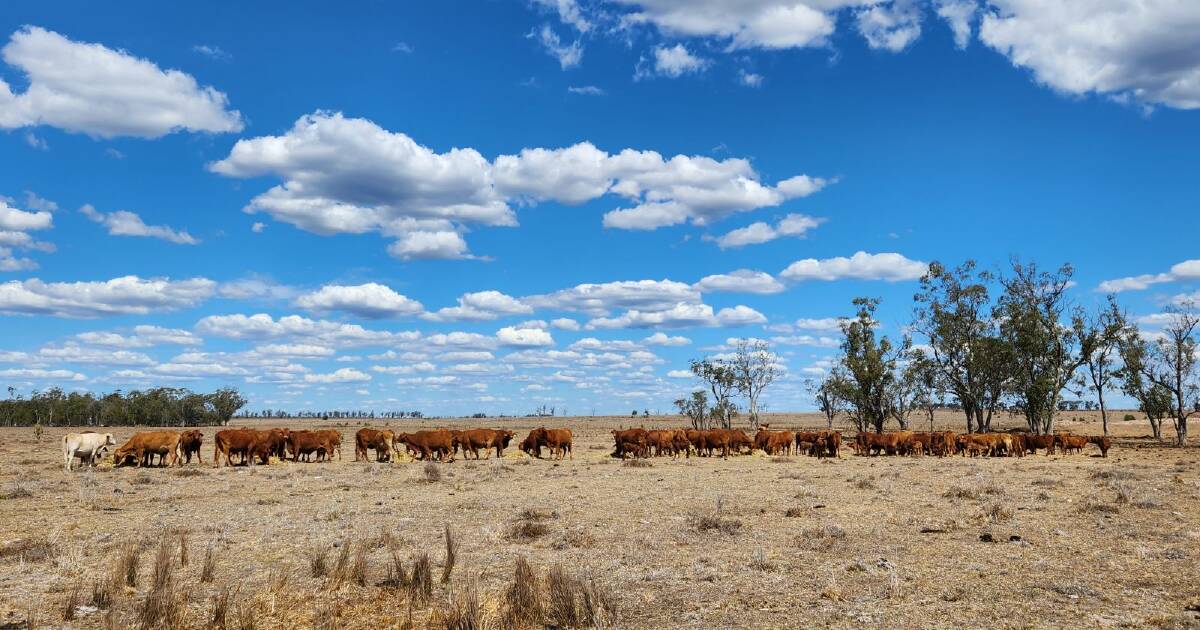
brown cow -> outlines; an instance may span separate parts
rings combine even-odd
[[[114,465],[124,465],[127,459],[132,458],[135,466],[141,467],[147,460],[152,461],[153,455],[159,455],[167,466],[173,466],[177,463],[180,434],[175,431],[136,432],[126,443],[114,451]],[[165,460],[170,457],[169,463]]]
[[[308,461],[310,456],[315,455],[316,461],[321,462],[331,458],[333,450],[337,448],[331,436],[322,431],[301,430],[299,431],[291,431],[287,438],[287,449],[293,461]],[[340,440],[336,443],[340,445]]]
[[[1082,453],[1082,449],[1088,442],[1087,438],[1081,436],[1077,436],[1069,434],[1058,434],[1054,436],[1056,446],[1060,448],[1064,454],[1068,454],[1072,451]]]
[[[1112,439],[1107,436],[1093,436],[1088,438],[1088,442],[1096,445],[1100,449],[1102,456],[1106,458],[1108,452],[1112,445]]]
[[[562,428],[548,429],[544,427],[540,427],[531,431],[528,440],[533,440],[536,450],[539,454],[542,447],[548,448],[553,456],[560,460],[569,456],[573,460],[573,434],[570,429]]]
[[[245,459],[251,446],[257,439],[257,431],[245,428],[219,430],[214,437],[214,451],[213,460],[214,466],[221,467],[221,457],[224,456],[226,466],[233,465],[232,458],[233,454],[239,454]]]
[[[649,443],[648,432],[642,428],[633,428],[625,430],[612,430],[615,447],[613,457],[624,459],[625,455],[629,454],[635,457],[648,457]]]
[[[483,449],[490,458],[490,450],[494,448],[498,457],[503,457],[503,449],[507,447],[514,435],[512,431],[506,430],[484,429],[473,429],[459,432],[455,439],[462,448],[464,459],[468,450],[474,455],[475,459],[479,459],[479,450]]]
[[[537,434],[540,429],[533,429],[530,433],[520,444],[520,450],[536,458],[540,458],[540,453],[541,447],[537,439]]]
[[[453,461],[454,447],[454,437],[451,431],[443,429],[421,430],[414,433],[400,433],[395,436],[396,441],[404,443],[410,451],[420,455],[420,459],[431,460],[435,457],[441,461]]]
[[[198,463],[202,464],[201,448],[203,440],[203,432],[194,429],[185,431],[180,434],[180,440],[179,444],[180,454],[184,463],[190,464],[193,454],[196,456]]]
[[[704,432],[704,447],[711,457],[717,449],[720,449],[722,458],[727,458],[733,448],[734,437],[732,430],[722,429],[711,429]]]
[[[1039,435],[1024,433],[1023,439],[1027,452],[1031,454],[1036,454],[1036,449],[1041,448],[1046,450],[1046,456],[1053,455],[1055,451],[1055,436],[1051,435]]]
[[[394,448],[394,432],[389,429],[380,430],[364,427],[357,431],[355,437],[355,461],[369,461],[368,449],[374,449],[376,453],[376,462],[390,461],[392,452]]]

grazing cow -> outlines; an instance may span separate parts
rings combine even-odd
[[[730,437],[730,450],[736,454],[741,454],[743,447],[748,455],[753,449],[753,442],[743,429],[729,429]]]
[[[795,435],[792,431],[771,431],[764,429],[760,429],[756,434],[754,440],[754,448],[760,450],[769,455],[787,455],[791,453],[793,442]]]
[[[92,432],[84,432],[80,433],[69,433],[62,438],[62,446],[66,471],[71,472],[75,458],[81,459],[81,466],[85,464],[89,467],[94,467],[96,460],[102,456],[109,446],[115,446],[115,441],[111,433],[100,434]]]
[[[226,466],[233,466],[232,456],[236,454],[241,456],[244,461],[248,455],[250,448],[258,438],[257,431],[245,428],[219,430],[214,437],[214,449],[213,462],[215,467],[220,467],[223,456]]]
[[[190,464],[193,453],[197,459],[198,463],[202,464],[201,447],[203,440],[203,432],[194,429],[185,431],[180,434],[179,451],[184,463]]]
[[[134,465],[140,467],[148,462],[152,463],[153,455],[159,455],[164,465],[173,466],[177,463],[180,434],[175,431],[136,432],[127,442],[114,451],[114,465],[125,465],[131,457],[134,461]]]
[[[369,461],[368,449],[376,450],[376,462],[390,461],[390,454],[394,449],[394,431],[387,429],[379,430],[365,427],[357,431],[355,437],[355,461]]]
[[[539,429],[533,429],[530,433],[520,444],[520,450],[533,457],[540,459],[540,455],[541,447],[538,441],[537,436]]]
[[[342,442],[342,436],[340,432],[334,429],[325,429],[314,432],[325,438],[328,458],[332,459],[333,452],[336,451],[339,462],[342,458],[341,446]]]
[[[441,461],[453,461],[454,447],[454,437],[451,431],[442,429],[423,430],[412,433],[400,433],[395,436],[396,441],[404,443],[410,452],[420,455],[420,459],[431,460],[435,457]]]
[[[1100,449],[1102,456],[1106,458],[1108,452],[1112,445],[1112,439],[1107,436],[1093,436],[1088,438],[1088,442],[1096,445]]]
[[[483,449],[490,458],[490,451],[494,448],[498,457],[503,457],[503,449],[507,447],[514,435],[513,431],[506,430],[484,429],[473,429],[459,432],[454,440],[462,447],[464,459],[468,450],[474,455],[475,459],[479,459],[479,450]]]
[[[823,456],[828,457],[840,458],[840,450],[842,439],[840,432],[834,430],[827,429],[818,432],[819,443],[822,442]],[[818,458],[822,453],[818,451]]]
[[[1062,450],[1064,454],[1068,454],[1073,451],[1081,453],[1083,448],[1088,442],[1087,438],[1081,436],[1077,436],[1069,434],[1058,434],[1054,436],[1056,445]]]
[[[703,452],[704,446],[704,436],[705,432],[701,429],[686,429],[684,432],[685,438],[689,441],[691,448],[694,448],[699,456],[704,456],[707,454]]]
[[[811,450],[821,436],[821,432],[801,431],[794,432],[795,454],[805,453],[811,456],[817,454]]]
[[[711,457],[717,449],[720,449],[722,458],[727,458],[733,447],[733,438],[732,431],[725,429],[711,429],[704,432],[704,448]]]
[[[548,429],[544,427],[539,427],[531,432],[530,437],[536,442],[536,449],[539,453],[542,447],[548,448],[553,456],[560,460],[568,456],[573,460],[573,434],[570,429],[562,428]]]
[[[1053,455],[1055,451],[1055,436],[1051,435],[1039,435],[1024,433],[1023,439],[1027,452],[1031,454],[1036,454],[1036,449],[1041,448],[1046,450],[1046,456]]]
[[[646,432],[646,436],[648,451],[651,456],[662,456],[667,453],[674,453],[674,432],[671,430],[651,430]]]
[[[310,456],[315,455],[317,463],[332,459],[332,454],[335,449],[340,449],[340,434],[335,438],[324,431],[300,430],[302,431],[290,431],[286,439],[287,449],[293,461],[308,461]]]
[[[635,457],[647,457],[649,448],[649,441],[648,432],[642,428],[633,428],[625,430],[612,430],[615,446],[613,457],[624,459],[625,455],[629,454]]]

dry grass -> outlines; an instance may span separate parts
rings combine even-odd
[[[213,542],[206,546],[201,568],[200,578],[200,582],[205,583],[212,582],[215,576],[216,564],[216,558],[214,554],[214,548],[216,543]]]
[[[26,483],[20,481],[16,481],[7,485],[3,491],[0,491],[0,500],[5,500],[29,498],[34,496],[30,486]]]
[[[437,482],[442,480],[442,472],[439,466],[435,463],[431,461],[424,465],[422,470],[424,481],[432,483]]]
[[[141,549],[137,542],[133,540],[127,540],[121,545],[118,561],[118,572],[122,577],[125,585],[131,587],[136,587],[138,582],[138,570],[140,562],[140,557]]]
[[[623,467],[632,468],[646,468],[653,467],[653,463],[649,459],[639,458],[635,458],[624,461],[622,465]]]
[[[1122,423],[1110,458],[1061,454],[1019,458],[857,457],[847,448],[840,459],[737,457],[651,458],[653,468],[624,469],[611,457],[611,429],[630,425],[626,419],[562,420],[576,432],[575,460],[532,460],[512,447],[500,461],[435,463],[440,482],[423,483],[426,462],[401,459],[389,466],[276,462],[256,469],[191,466],[202,474],[177,475],[178,469],[99,468],[65,476],[54,448],[61,430],[48,427],[43,449],[36,448],[27,431],[0,429],[0,489],[24,487],[30,494],[0,504],[0,626],[34,617],[40,627],[135,628],[155,586],[161,533],[170,533],[171,581],[187,628],[540,628],[547,627],[698,628],[995,626],[1012,623],[1014,609],[1025,622],[1048,627],[1151,627],[1180,622],[1199,582],[1200,448],[1172,449],[1139,437],[1145,425]],[[403,420],[388,427],[408,431],[444,426],[457,420]],[[477,424],[527,431],[536,420],[491,419]],[[141,547],[131,580],[123,569],[125,540]],[[773,420],[778,427],[821,426],[817,418],[782,416]],[[332,540],[350,541],[340,586],[331,579],[341,550]],[[74,583],[81,588],[74,621],[63,620]],[[1098,430],[1090,420],[1061,427],[1083,435]],[[353,568],[361,545],[367,549],[362,581]],[[649,418],[646,428],[672,427],[679,419]],[[317,425],[306,421],[269,421],[273,424]],[[132,433],[117,426],[118,442]]]
[[[150,586],[136,612],[139,628],[146,630],[183,628],[186,611],[186,604],[184,595],[180,590],[175,572],[176,568],[173,559],[173,542],[169,536],[163,536],[157,546]]]
[[[449,524],[447,523],[444,528],[445,552],[445,560],[443,564],[443,570],[441,575],[440,582],[444,584],[449,582],[451,574],[455,566],[458,549],[458,544],[454,537]]]

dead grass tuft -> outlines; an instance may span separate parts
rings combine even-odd
[[[808,513],[808,509],[801,507],[791,507],[786,510],[784,516],[790,518],[794,518],[801,517]]]
[[[137,611],[138,626],[143,630],[183,628],[186,603],[182,593],[178,591],[172,550],[174,546],[169,536],[164,535],[160,540],[156,551],[150,587]]]
[[[438,465],[431,461],[426,463],[423,468],[423,480],[431,483],[441,481],[442,477],[442,473]]]
[[[807,528],[798,536],[794,540],[795,546],[814,550],[828,550],[846,538],[846,532],[840,525],[827,523]]]
[[[716,531],[729,535],[734,535],[742,528],[742,522],[735,519],[727,519],[722,517],[718,514],[704,515],[697,515],[693,514],[690,518],[692,528],[701,533]]]
[[[1105,469],[1095,471],[1091,473],[1090,478],[1097,480],[1105,480],[1114,481],[1129,480],[1134,478],[1134,474],[1129,471],[1121,469]]]
[[[225,630],[228,626],[228,621],[230,606],[230,601],[232,594],[228,586],[224,586],[219,592],[212,596],[212,605],[209,617],[209,628],[216,630]]]
[[[517,627],[536,624],[541,618],[544,605],[536,574],[524,556],[519,556],[516,561],[513,579],[504,592],[502,603],[503,610],[502,617],[506,627]]]
[[[322,549],[309,559],[309,564],[311,577],[318,578],[323,578],[328,574],[327,559],[328,553],[328,549]]]
[[[1001,523],[1006,522],[1012,518],[1013,514],[1012,510],[1002,503],[996,502],[988,505],[983,508],[983,515],[987,522],[992,523]]]
[[[441,623],[437,626],[450,630],[479,630],[484,627],[483,616],[478,593],[478,584],[476,578],[470,576],[457,591],[449,608],[441,614]]]
[[[429,601],[432,594],[432,575],[430,559],[428,553],[421,553],[414,562],[412,570],[406,584],[407,592],[409,599],[419,605]]]
[[[16,481],[9,484],[4,491],[0,492],[0,500],[8,500],[33,497],[33,493],[30,486],[20,481]]]
[[[451,574],[455,566],[458,548],[458,544],[454,537],[451,529],[448,523],[444,527],[444,535],[446,552],[440,582],[444,584],[449,582]],[[478,602],[476,597],[475,606],[478,607]]]
[[[177,477],[185,477],[183,478],[202,476],[208,474],[199,468],[176,468],[171,471],[170,474]]]
[[[777,565],[769,560],[768,559],[763,549],[759,546],[756,550],[751,560],[750,565],[752,569],[764,572],[773,572],[777,569]]]
[[[71,621],[75,619],[76,615],[76,610],[79,604],[80,593],[81,589],[79,582],[74,582],[63,604],[62,613],[62,617],[64,621]]]
[[[140,547],[136,541],[128,540],[123,543],[119,553],[118,562],[118,570],[123,579],[125,585],[131,587],[136,587],[138,579],[138,567],[140,563]]]
[[[653,463],[647,459],[639,458],[635,458],[624,461],[623,467],[638,468],[646,468],[653,467]]]

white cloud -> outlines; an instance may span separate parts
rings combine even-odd
[[[1189,109],[1200,108],[1200,48],[1195,34],[1200,30],[1200,4],[1186,0],[1091,0],[1084,2],[1043,2],[1039,0],[989,0],[979,28],[979,37],[987,45],[1006,55],[1014,65],[1030,69],[1038,81],[1058,91],[1073,94],[1095,93],[1131,98],[1140,102]]]
[[[746,227],[733,230],[715,240],[721,249],[741,247],[748,245],[765,243],[782,237],[791,236],[803,239],[808,231],[817,227],[824,223],[827,219],[799,214],[788,214],[774,226],[764,222],[756,222]]]
[[[32,212],[23,211],[10,206],[4,198],[0,197],[0,230],[6,230],[23,232],[50,229],[53,223],[53,215],[47,210]]]
[[[937,15],[945,20],[953,33],[956,46],[960,49],[965,49],[969,44],[972,34],[972,26],[978,11],[978,6],[975,0],[938,0],[935,2]]]
[[[372,366],[370,370],[381,373],[407,375],[422,372],[431,372],[436,370],[437,366],[429,362],[425,361],[396,366]]]
[[[424,314],[423,318],[432,321],[480,321],[491,320],[507,315],[528,314],[533,312],[533,308],[517,299],[495,290],[489,290],[464,294],[458,298],[458,306],[442,308],[435,312]]]
[[[571,331],[578,331],[581,327],[578,321],[568,318],[558,318],[551,320],[550,325],[557,329]]]
[[[686,337],[680,336],[669,336],[661,332],[657,332],[643,339],[643,343],[654,346],[681,346],[690,344],[691,340]]]
[[[768,273],[745,269],[741,269],[725,274],[710,275],[703,278],[693,286],[701,292],[734,292],[764,294],[770,294],[782,292],[786,287]]]
[[[221,61],[228,61],[232,60],[232,55],[216,45],[211,45],[199,44],[192,47],[193,51],[214,60]]]
[[[491,352],[485,351],[455,351],[440,354],[434,358],[438,361],[448,363],[469,362],[480,362],[493,360],[495,357]]]
[[[18,271],[36,269],[38,265],[34,260],[16,256],[13,250],[34,250],[52,253],[56,249],[53,244],[36,240],[28,232],[48,229],[52,227],[53,221],[52,211],[57,208],[55,203],[42,199],[31,193],[27,193],[27,203],[34,211],[25,211],[10,206],[8,198],[0,197],[0,271]]]
[[[666,159],[656,152],[627,149],[612,155],[585,142],[561,149],[529,148],[516,155],[500,155],[491,163],[473,148],[459,148],[438,154],[402,133],[391,133],[364,119],[348,119],[339,114],[319,112],[303,117],[284,135],[239,140],[226,159],[208,165],[212,171],[231,177],[248,178],[274,174],[285,181],[254,198],[245,208],[321,235],[376,232],[395,239],[388,251],[400,258],[471,258],[461,233],[470,225],[515,226],[516,216],[509,204],[551,201],[575,205],[613,193],[634,205],[606,213],[605,226],[624,229],[649,229],[686,222],[704,224],[734,213],[772,206],[816,192],[828,182],[800,174],[771,185],[763,184],[748,160],[679,155]]]
[[[639,63],[635,76],[638,79],[656,75],[677,78],[685,74],[691,74],[703,72],[710,65],[710,61],[694,55],[681,42],[671,47],[657,46],[653,50],[653,67],[648,67],[649,61],[643,58]]]
[[[756,88],[761,87],[764,81],[764,77],[760,74],[749,72],[743,69],[739,69],[738,74],[738,81],[743,85]]]
[[[534,0],[535,4],[539,4],[556,10],[561,21],[572,26],[577,30],[581,32],[588,32],[593,26],[589,20],[585,17],[581,8],[576,0]]]
[[[0,312],[8,314],[35,315],[48,315],[77,318],[86,318],[127,314],[145,314],[191,307],[210,297],[217,283],[204,278],[174,281],[163,278],[143,279],[137,276],[125,276],[106,281],[84,282],[59,282],[47,283],[35,278],[21,281],[12,281],[0,284]]]
[[[15,128],[38,125],[47,125],[96,137],[133,136],[153,138],[177,131],[239,132],[243,126],[239,112],[227,109],[227,96],[211,87],[200,86],[193,77],[177,70],[163,70],[150,61],[98,44],[77,42],[37,26],[26,26],[14,33],[2,52],[5,62],[23,72],[29,84],[23,93],[13,93],[9,85],[0,80],[0,128]]]
[[[579,95],[602,96],[606,94],[605,90],[596,86],[590,85],[584,86],[569,86],[566,90],[570,93]]]
[[[261,313],[253,315],[236,314],[206,316],[196,323],[196,329],[202,334],[221,338],[261,340],[287,338],[300,339],[336,347],[368,346],[397,341],[415,341],[421,337],[418,332],[395,332],[368,330],[357,324],[347,324],[323,320],[314,320],[295,315],[283,316],[276,320],[267,314]]]
[[[860,251],[849,257],[837,257],[825,259],[805,259],[794,262],[778,275],[785,280],[796,282],[810,280],[820,280],[829,281],[843,279],[878,280],[897,281],[918,279],[927,271],[927,263],[911,260],[897,253],[870,254]]]
[[[667,377],[671,378],[680,379],[689,379],[694,377],[694,374],[688,370],[671,370],[667,372]]]
[[[550,346],[554,344],[553,336],[546,330],[537,328],[527,328],[505,327],[497,331],[496,336],[501,345],[512,347],[533,347]]]
[[[335,354],[335,350],[331,347],[314,344],[264,344],[253,349],[255,353],[265,356],[272,356],[306,358],[321,358],[330,357]]]
[[[360,285],[349,286],[339,285],[326,285],[314,292],[299,296],[295,301],[296,306],[314,312],[344,311],[365,318],[376,319],[419,314],[424,310],[421,303],[396,292],[387,286],[376,283],[367,283]]]
[[[266,224],[262,222],[254,222],[251,227],[251,231],[255,233],[262,233],[266,228]]]
[[[363,382],[373,380],[370,375],[353,368],[341,368],[331,373],[326,373],[308,374],[304,375],[304,381],[310,383],[318,383],[333,384]]]
[[[881,3],[859,10],[856,17],[858,29],[871,48],[884,49],[893,52],[899,52],[906,48],[921,35],[921,18],[922,8],[916,0],[894,0],[889,3]]]
[[[842,318],[831,318],[803,318],[796,320],[794,324],[796,328],[807,330],[830,331],[841,331]]]
[[[86,380],[86,376],[82,374],[68,370],[22,369],[8,369],[0,370],[0,378],[28,379],[35,380],[82,381]]]
[[[218,289],[218,295],[224,298],[239,300],[288,300],[295,296],[297,292],[294,288],[277,283],[268,276],[253,274],[244,278],[228,282],[221,283]]]
[[[203,340],[189,331],[180,329],[173,329],[150,325],[139,325],[134,327],[132,336],[112,332],[98,331],[91,331],[77,334],[75,338],[82,342],[90,345],[123,348],[139,348],[163,345],[185,345],[192,346],[201,344]]]
[[[729,49],[759,48],[780,49],[824,46],[835,29],[836,17],[834,13],[839,7],[872,4],[874,0],[746,0],[735,2],[720,0],[620,0],[622,4],[633,5],[637,10],[622,17],[626,24],[651,24],[670,36],[710,37],[726,41]]]
[[[1098,286],[1096,291],[1114,293],[1126,291],[1147,289],[1150,285],[1179,281],[1195,280],[1200,279],[1200,259],[1192,259],[1173,265],[1167,273],[1146,274],[1103,281]]]
[[[565,70],[579,65],[582,59],[583,53],[582,43],[578,40],[568,44],[563,42],[549,25],[545,24],[529,33],[528,37],[537,40],[549,55],[557,59],[560,64],[561,69]]]
[[[32,148],[43,151],[49,151],[49,145],[45,140],[30,132],[26,132],[23,137],[27,145],[28,145]]]
[[[755,310],[743,305],[722,309],[714,314],[713,308],[706,304],[692,304],[680,303],[666,310],[649,312],[630,310],[615,318],[596,318],[589,321],[587,325],[589,329],[638,328],[658,327],[663,328],[694,327],[737,326],[766,322],[765,316]]]
[[[106,227],[110,235],[123,236],[152,237],[178,244],[195,245],[201,242],[185,231],[178,230],[165,226],[156,226],[146,225],[139,215],[129,211],[121,210],[107,214],[99,212],[90,204],[86,204],[79,209],[87,218]]]
[[[776,336],[771,338],[771,342],[780,345],[812,346],[816,347],[831,348],[839,346],[841,342],[836,338],[824,336],[798,335],[790,336]]]
[[[634,309],[644,311],[657,311],[671,308],[681,303],[699,303],[701,298],[699,291],[689,284],[664,279],[660,280],[620,281],[598,284],[585,283],[549,294],[526,297],[522,302],[538,308],[583,312],[592,315],[603,315],[615,310]]]
[[[110,365],[133,365],[148,366],[156,364],[149,356],[143,353],[124,350],[115,350],[91,348],[72,344],[59,347],[45,347],[39,350],[38,356],[44,359],[61,362],[81,364]]]

